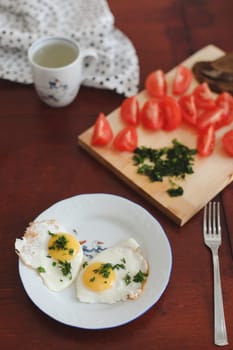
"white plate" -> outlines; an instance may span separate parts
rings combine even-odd
[[[46,314],[60,322],[72,326],[89,329],[101,329],[119,326],[129,322],[140,316],[156,303],[164,291],[170,278],[172,263],[171,249],[166,235],[156,219],[140,206],[122,197],[106,194],[84,194],[65,199],[53,205],[38,216],[35,220],[55,219],[69,230],[77,230],[78,240],[86,240],[89,245],[95,241],[103,241],[105,248],[132,237],[140,244],[142,251],[149,264],[149,276],[142,295],[136,300],[121,302],[114,304],[87,304],[78,302],[75,297],[75,284],[61,292],[52,292],[45,287],[41,279],[35,271],[27,267],[19,259],[19,273],[26,292],[35,305]]]

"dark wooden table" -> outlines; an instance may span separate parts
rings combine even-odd
[[[76,140],[78,135],[92,125],[99,111],[103,111],[107,114],[120,105],[124,97],[111,91],[82,87],[78,97],[72,105],[62,109],[53,109],[46,106],[39,101],[32,87],[0,80],[0,162],[1,166],[0,177],[1,190],[0,201],[1,214],[0,227],[1,247],[0,280],[0,349],[96,349],[153,349],[170,350],[177,349],[194,350],[215,349],[213,342],[213,287],[211,257],[210,253],[203,244],[202,229],[202,211],[181,228],[177,226],[99,163],[77,146]],[[98,192],[110,193],[125,197],[143,206],[161,223],[170,241],[173,254],[173,269],[168,287],[160,300],[143,316],[126,325],[112,329],[93,331],[66,326],[45,315],[33,304],[25,293],[18,274],[18,259],[14,251],[14,242],[16,237],[20,237],[28,223],[47,207],[61,199],[83,193],[95,193]],[[211,43],[226,51],[232,51],[233,13],[233,2],[229,0],[206,0],[202,1],[180,0],[165,0],[161,1],[147,0],[130,1],[122,0],[110,0],[109,5],[115,17],[117,27],[123,31],[134,43],[140,60],[140,89],[142,89],[145,76],[156,67],[161,67],[167,71],[194,52]],[[229,344],[226,348],[233,349],[233,271],[230,237],[233,233],[222,214],[222,231],[223,241],[220,254],[222,285]],[[218,198],[228,209],[233,207],[232,183],[224,193],[219,193]]]

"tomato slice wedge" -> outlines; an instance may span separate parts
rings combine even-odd
[[[204,157],[208,156],[213,152],[215,144],[215,130],[213,125],[210,125],[209,127],[205,129],[200,133],[199,133],[197,141],[197,149],[200,156],[204,156]]]
[[[113,138],[113,132],[109,123],[104,113],[100,113],[97,118],[96,123],[95,121],[93,132],[91,141],[92,145],[96,145],[103,146],[108,144]]]
[[[195,100],[196,105],[198,108],[211,109],[215,107],[215,100],[213,99],[211,91],[207,83],[205,82],[201,84],[200,84],[194,89],[193,93]]]
[[[180,124],[182,120],[181,110],[179,105],[175,98],[171,96],[165,96],[159,103],[159,105],[163,120],[163,129],[169,131],[176,129]]]
[[[222,127],[227,125],[231,122],[229,117],[228,114],[225,114],[223,109],[218,107],[213,108],[215,109],[209,110],[204,110],[199,114],[197,122],[197,127],[199,130],[203,130],[207,128],[211,125],[213,125],[216,130]]]
[[[145,102],[141,111],[140,116],[142,125],[147,129],[153,130],[157,130],[162,128],[163,123],[163,119],[161,114],[158,102],[156,99],[153,98]]]
[[[233,130],[231,130],[227,132],[223,135],[222,140],[224,148],[229,155],[233,157]]]
[[[161,98],[165,96],[167,91],[167,84],[165,75],[164,71],[159,69],[149,74],[147,78],[146,77],[145,86],[146,90],[150,97]]]
[[[139,124],[140,116],[140,112],[139,103],[136,96],[131,96],[133,97],[129,97],[124,100],[121,105],[120,113],[122,120],[131,125],[136,126]]]
[[[183,65],[179,65],[176,71],[174,79],[172,83],[172,91],[174,95],[181,95],[185,93],[188,89],[191,83],[193,77],[192,74],[191,70],[187,67]]]
[[[131,126],[130,127],[126,127],[119,131],[119,132],[116,136],[113,142],[113,146],[118,150],[122,151],[126,151],[133,152],[137,146],[138,144],[138,140],[137,131],[135,127]]]
[[[179,101],[178,101],[180,106],[183,119],[184,120],[190,124],[192,125],[196,125],[197,121],[197,117],[198,115],[194,97],[191,93],[191,95],[185,95],[180,97]]]
[[[216,106],[222,109],[223,109],[224,119],[225,123],[224,125],[230,124],[233,120],[233,98],[228,92],[224,92],[219,95],[218,96],[216,100]]]

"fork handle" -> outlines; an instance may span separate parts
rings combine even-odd
[[[220,276],[219,261],[218,254],[213,253],[213,260],[214,282],[214,313],[215,335],[215,344],[218,345],[226,345],[228,344],[226,328],[225,321],[223,303],[222,292]]]

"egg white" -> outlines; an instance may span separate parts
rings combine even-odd
[[[58,263],[49,255],[48,248],[48,243],[51,237],[50,233],[56,234],[61,233],[67,233],[66,229],[55,220],[45,220],[37,222],[32,222],[26,230],[24,236],[20,239],[17,238],[15,242],[15,249],[23,263],[37,271],[45,284],[51,291],[60,291],[71,285],[76,277],[83,260],[83,252],[81,247],[76,255],[73,259],[69,261],[71,267],[69,275],[64,275]],[[75,234],[69,232],[70,235],[74,236],[77,241]]]
[[[91,303],[108,303],[110,304],[125,300],[138,298],[142,292],[145,283],[134,282],[133,277],[140,271],[143,273],[148,274],[148,264],[141,252],[138,244],[132,237],[130,239],[105,250],[98,254],[86,264],[85,262],[78,275],[75,283],[76,285],[76,294],[77,298],[80,302]],[[125,268],[114,269],[115,279],[111,287],[105,290],[99,291],[94,291],[87,286],[84,281],[84,276],[86,269],[94,262],[109,263],[113,265],[120,264],[125,266]],[[130,276],[131,280],[129,284],[126,283],[126,275]]]

